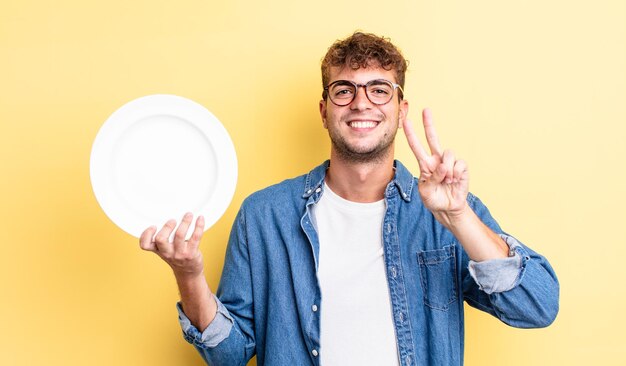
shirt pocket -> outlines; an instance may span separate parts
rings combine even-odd
[[[422,251],[417,253],[420,273],[421,284],[425,303],[428,307],[439,310],[448,310],[450,304],[454,302],[457,298],[456,262],[455,257],[455,245],[449,245],[439,249]]]

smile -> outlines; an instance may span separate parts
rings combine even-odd
[[[352,121],[347,124],[352,128],[361,129],[368,129],[373,128],[377,126],[379,122],[371,121]]]

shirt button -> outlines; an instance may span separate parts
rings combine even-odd
[[[318,308],[318,306],[314,304],[313,306],[312,304],[312,310],[313,312],[317,312]]]
[[[396,278],[397,276],[397,271],[395,267],[393,265],[390,269],[391,274],[393,278]]]
[[[321,188],[318,187],[315,191],[317,193],[321,192]]]
[[[310,189],[308,191],[307,189],[307,194],[309,194],[313,191]]]
[[[401,311],[399,314],[398,312],[398,317],[401,323],[404,322],[404,315]]]
[[[315,349],[314,349],[311,351],[313,356],[316,357],[318,356],[318,351]]]

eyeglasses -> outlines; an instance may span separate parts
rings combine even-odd
[[[369,101],[377,105],[383,105],[389,102],[393,97],[395,89],[399,89],[402,94],[398,94],[401,99],[403,91],[400,85],[384,79],[376,79],[370,81],[365,84],[358,84],[352,81],[346,80],[336,80],[324,88],[323,100],[327,94],[333,104],[340,106],[345,106],[350,104],[354,99],[358,91],[358,87],[364,87],[366,95]]]

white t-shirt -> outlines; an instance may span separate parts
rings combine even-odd
[[[328,186],[324,184],[324,192],[318,203],[312,207],[312,218],[317,230],[320,244],[318,277],[321,288],[320,361],[323,366],[399,365],[395,333],[388,285],[386,277],[382,239],[382,226],[385,210],[385,200],[369,203],[358,203],[345,200],[330,190]]]

